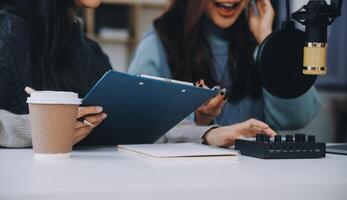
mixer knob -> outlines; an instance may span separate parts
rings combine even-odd
[[[262,136],[264,137],[264,142],[270,142],[270,137],[267,135]]]
[[[295,142],[301,142],[299,143],[304,142],[305,142],[306,138],[306,135],[304,134],[295,134]]]
[[[309,135],[308,138],[308,142],[313,143],[315,143],[315,136],[313,135]]]
[[[264,134],[256,134],[256,142],[264,142]]]
[[[286,137],[286,142],[293,142],[293,136],[291,135],[286,135],[285,139]]]
[[[282,140],[282,136],[280,135],[276,135],[274,138],[274,142],[276,143],[280,143]]]

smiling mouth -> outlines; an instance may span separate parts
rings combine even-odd
[[[215,6],[220,9],[222,9],[226,11],[231,11],[237,8],[240,4],[240,2],[231,3],[229,2],[215,2]]]

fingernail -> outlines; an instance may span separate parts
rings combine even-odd
[[[102,119],[106,119],[107,118],[107,114],[106,113],[102,113]]]
[[[226,89],[224,88],[220,91],[220,95],[224,96],[226,93]]]
[[[220,88],[219,86],[214,86],[212,89],[217,91],[221,89]]]
[[[100,106],[97,106],[96,109],[97,112],[102,112],[103,110],[104,109]]]

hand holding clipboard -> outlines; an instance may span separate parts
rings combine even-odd
[[[195,121],[197,125],[205,126],[210,124],[214,118],[218,116],[221,112],[223,107],[226,102],[227,96],[227,91],[224,87],[222,90],[219,86],[216,86],[211,89],[218,91],[218,96],[217,94],[214,98],[210,99],[196,110],[195,113]],[[207,85],[205,84],[204,80],[199,80],[201,81],[196,82],[195,86],[196,85],[203,88],[209,89]]]
[[[113,71],[109,71],[104,75],[85,97],[82,104],[86,106],[95,105],[99,105],[103,107],[108,116],[106,120],[91,134],[81,143],[84,145],[104,145],[127,144],[138,144],[153,143],[179,122],[185,118],[208,100],[217,95],[218,91],[210,89],[196,87],[189,83],[156,77],[152,77],[144,75],[136,76]]]

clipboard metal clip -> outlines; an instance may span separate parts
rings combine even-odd
[[[164,78],[153,76],[142,74],[140,74],[136,76],[138,76],[138,77],[150,79],[155,80],[162,81],[170,83],[180,84],[190,86],[194,86],[194,84],[189,82],[175,80],[167,78]]]

